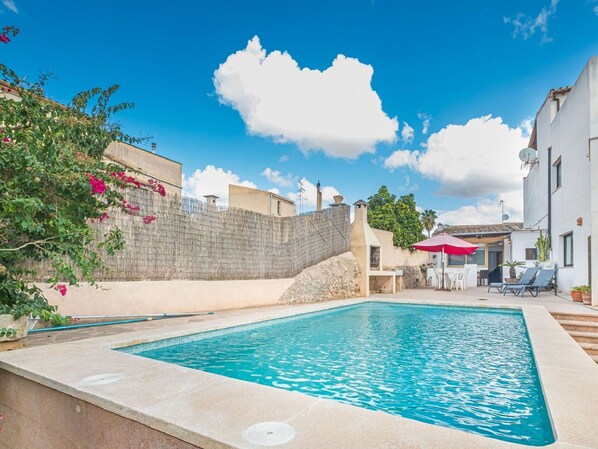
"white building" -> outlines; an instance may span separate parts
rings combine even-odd
[[[529,146],[537,151],[536,159],[531,161],[531,168],[524,180],[524,228],[542,230],[550,236],[552,244],[551,260],[558,268],[558,283],[561,290],[569,290],[572,286],[591,283],[591,278],[598,279],[598,263],[591,254],[598,255],[598,57],[592,57],[573,86],[551,90],[537,114]],[[593,305],[598,305],[598,292],[595,288],[592,301]]]

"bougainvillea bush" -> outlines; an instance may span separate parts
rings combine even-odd
[[[9,313],[17,318],[26,314],[60,322],[60,317],[38,288],[24,281],[29,274],[23,269],[27,260],[48,260],[55,271],[48,281],[61,295],[66,295],[69,287],[81,280],[93,283],[93,272],[104,267],[100,253],[112,254],[122,248],[124,243],[121,231],[110,223],[110,215],[119,209],[151,226],[156,214],[146,215],[137,206],[126,201],[124,195],[126,189],[148,189],[165,196],[164,187],[155,181],[145,184],[124,172],[123,168],[103,160],[102,155],[109,143],[116,140],[131,143],[138,141],[124,134],[118,124],[111,121],[113,113],[132,107],[128,102],[110,106],[111,97],[119,86],[102,89],[96,88],[77,94],[67,106],[50,100],[44,90],[47,79],[43,77],[35,82],[27,82],[5,65],[0,64],[0,77],[3,81],[0,94],[0,314]],[[0,33],[5,38],[0,43],[8,42],[19,30],[6,26]],[[100,236],[92,225],[97,222],[104,222]],[[0,336],[10,334],[9,330],[0,328]]]

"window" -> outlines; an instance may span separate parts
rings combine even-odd
[[[553,173],[554,179],[553,183],[554,187],[553,191],[561,187],[562,185],[562,169],[561,158],[559,157],[555,162],[553,165]]]
[[[537,248],[526,248],[525,251],[525,259],[528,260],[537,260]]]
[[[277,215],[280,216],[281,214],[281,201],[277,201]]]
[[[570,233],[563,236],[563,262],[564,266],[573,266],[573,233]]]
[[[480,266],[486,266],[486,248],[485,244],[481,244],[474,254],[465,256],[452,255],[448,255],[448,266],[462,266],[465,264],[476,264]]]

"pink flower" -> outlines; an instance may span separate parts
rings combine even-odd
[[[154,215],[148,215],[143,217],[143,222],[146,224],[151,224],[157,217]]]
[[[129,183],[134,185],[139,188],[141,187],[141,183],[138,180],[131,176],[127,176],[124,172],[114,172],[110,174],[110,176],[118,179],[124,183]]]
[[[10,39],[6,34],[2,33],[4,34],[0,34],[0,42],[5,43],[9,43],[10,41]]]
[[[105,212],[104,211],[100,217],[99,216],[99,221],[102,222],[105,220],[110,218],[108,214]]]
[[[92,175],[88,174],[87,175],[90,184],[92,188],[92,193],[95,194],[103,194],[107,188],[104,182],[100,179]]]
[[[2,143],[7,143],[7,144],[11,142],[11,139],[8,137],[4,137],[2,141],[4,142]]]
[[[151,188],[162,196],[164,197],[166,194],[165,187],[164,189],[163,185],[156,180],[152,179],[149,179],[148,181]]]
[[[53,288],[56,290],[63,296],[65,296],[67,292],[67,288],[65,284],[58,284]]]

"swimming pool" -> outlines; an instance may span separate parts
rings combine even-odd
[[[430,423],[459,429],[502,440],[537,446],[552,443],[554,439],[539,381],[523,317],[520,311],[514,310],[367,303],[359,305],[188,336],[120,349],[122,351],[242,380],[300,392]]]

